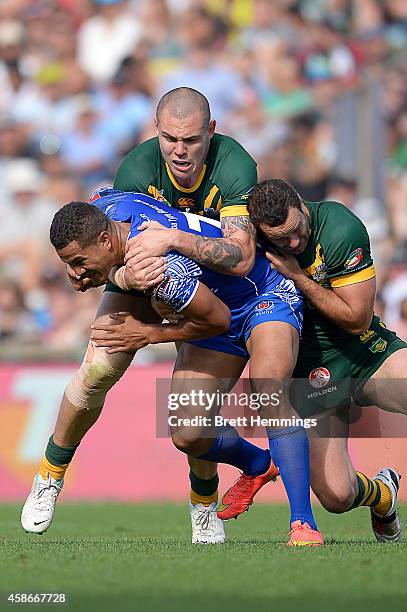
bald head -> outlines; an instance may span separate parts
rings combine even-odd
[[[180,87],[167,92],[159,101],[156,112],[156,117],[157,123],[159,122],[164,110],[168,112],[173,117],[177,119],[182,120],[198,112],[202,116],[203,126],[209,125],[210,119],[210,110],[209,103],[206,97],[198,91],[194,89],[186,87]]]

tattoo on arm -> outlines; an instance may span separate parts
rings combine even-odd
[[[210,268],[212,268],[218,271],[227,271],[233,268],[241,262],[243,258],[242,250],[238,245],[226,243],[224,238],[217,238],[199,237],[195,244],[195,253],[193,257],[196,261]]]
[[[251,222],[249,216],[233,216],[229,217],[224,217],[221,221],[221,226],[224,237],[230,237],[238,230],[246,232],[250,237],[256,240],[256,230],[254,226]]]
[[[229,240],[238,230],[246,232],[251,238],[256,239],[256,230],[248,216],[234,216],[222,218],[221,225],[224,238],[210,238],[202,237],[197,239],[195,247],[194,259],[201,264],[219,271],[223,271],[227,272],[239,264],[243,259],[243,254],[242,249],[238,242],[232,244]]]

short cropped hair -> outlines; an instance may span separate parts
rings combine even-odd
[[[249,213],[251,222],[258,229],[262,223],[266,224],[272,227],[276,227],[285,223],[290,208],[294,208],[301,209],[302,201],[299,195],[291,185],[283,180],[279,179],[269,179],[261,182],[254,186],[250,192],[248,198],[247,208]]]
[[[179,119],[184,119],[197,110],[201,113],[204,126],[208,125],[210,121],[210,108],[208,100],[201,92],[189,87],[179,87],[164,94],[158,103],[156,113],[156,118],[158,122],[164,109],[169,109],[172,115]]]
[[[100,209],[93,205],[79,201],[72,201],[61,208],[54,216],[50,229],[50,240],[55,249],[60,250],[75,240],[82,247],[86,247],[92,244],[96,244],[98,236],[104,231],[108,231],[110,227],[109,219]]]

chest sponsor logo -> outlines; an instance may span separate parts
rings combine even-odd
[[[379,337],[379,338],[372,343],[370,347],[369,345],[369,350],[373,353],[380,353],[385,351],[387,347],[387,341]]]
[[[359,336],[360,340],[362,343],[366,343],[374,337],[376,336],[376,332],[372,330],[368,330]]]
[[[320,388],[326,386],[329,382],[331,377],[330,373],[328,369],[323,367],[318,367],[313,370],[309,375],[309,381],[311,385],[315,388]]]
[[[355,268],[360,262],[363,258],[363,249],[361,248],[357,248],[350,254],[344,265],[345,269],[350,270]]]
[[[192,198],[190,198],[183,197],[178,199],[178,207],[184,209],[188,212],[191,208],[195,208],[195,200]]]

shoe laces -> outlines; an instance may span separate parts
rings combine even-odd
[[[201,510],[198,510],[197,515],[195,519],[196,524],[200,529],[207,530],[210,525],[211,521],[216,517],[216,509],[212,508],[212,506],[208,506],[208,507]]]
[[[57,484],[57,482],[53,481],[50,474],[48,474],[46,482],[37,482],[38,489],[36,492],[36,509],[40,511],[46,511],[50,509],[52,505],[52,502],[54,499],[62,489],[62,486]]]

